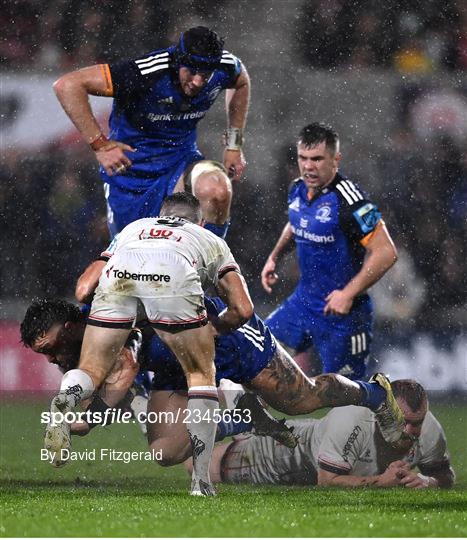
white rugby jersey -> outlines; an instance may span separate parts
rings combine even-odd
[[[368,476],[382,473],[378,465],[375,437],[376,420],[373,412],[364,407],[348,406],[333,409],[324,417],[319,420],[312,419],[287,421],[287,425],[294,427],[294,434],[299,437],[298,445],[292,450],[278,443],[269,437],[252,436],[248,438],[243,462],[250,464],[249,476],[254,483],[316,483],[316,471],[320,468],[340,474],[347,474],[359,476]],[[410,451],[403,459],[410,463],[411,467],[439,464],[449,460],[445,436],[441,426],[429,410],[422,425],[421,435]]]
[[[231,270],[241,272],[226,242],[209,231],[186,220],[172,216],[162,217],[144,218],[133,222],[128,225],[118,234],[114,238],[110,245],[101,255],[109,258],[123,250],[156,250],[173,251],[186,258],[199,274],[203,289],[213,284],[217,285],[218,280],[227,272]]]

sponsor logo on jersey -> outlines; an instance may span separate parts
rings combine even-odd
[[[303,228],[307,228],[308,226],[308,220],[304,218],[300,218],[300,227]]]
[[[329,221],[331,220],[330,213],[331,215],[331,210],[330,206],[326,205],[319,207],[314,218],[322,223],[330,222]]]
[[[295,211],[299,211],[300,207],[300,200],[298,196],[297,198],[296,198],[289,204],[288,208],[291,210]]]
[[[166,274],[151,274],[131,273],[126,270],[112,269],[113,277],[115,278],[146,282],[164,282],[168,283],[172,280],[170,276]]]
[[[150,113],[146,116],[151,122],[164,121],[172,121],[189,120],[203,118],[207,111],[196,111],[194,112],[179,113],[177,114],[166,113],[160,114]]]
[[[355,442],[358,437],[359,433],[363,432],[361,427],[357,425],[354,428],[346,442],[343,449],[342,457],[344,461],[348,463],[348,461],[349,455]]]
[[[292,227],[292,230],[295,235],[300,238],[303,238],[312,242],[324,244],[331,243],[335,242],[335,238],[333,234],[329,235],[318,235],[301,228],[296,228]]]

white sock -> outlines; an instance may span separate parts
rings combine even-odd
[[[215,386],[193,386],[188,389],[188,403],[187,407],[191,414],[190,418],[191,422],[187,424],[187,426],[192,446],[193,460],[192,488],[196,489],[201,488],[200,482],[210,484],[209,468],[215,439],[217,425],[213,420],[214,411],[219,408],[217,389]]]
[[[95,389],[94,383],[89,375],[85,372],[79,369],[73,369],[64,374],[61,382],[60,391],[61,394],[65,394],[72,407],[75,407],[80,401],[91,397]]]
[[[228,379],[220,379],[219,389],[223,394],[225,402],[226,409],[232,410],[236,408],[237,403],[241,396],[245,394],[244,386],[233,382]]]

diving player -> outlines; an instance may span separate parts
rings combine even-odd
[[[444,488],[452,487],[456,478],[450,463],[445,434],[440,424],[429,410],[426,392],[420,384],[412,380],[396,380],[391,383],[394,395],[403,412],[407,431],[414,439],[404,447],[395,448],[388,445],[381,436],[374,414],[370,410],[353,406],[334,409],[321,419],[289,420],[286,424],[293,426],[299,442],[293,451],[281,445],[269,437],[247,436],[228,444],[215,447],[211,464],[211,476],[213,481],[231,483],[312,485],[352,488],[371,486],[375,487]],[[417,466],[420,473],[412,471]]]
[[[338,134],[330,127],[315,123],[302,128],[297,144],[297,157],[301,177],[294,181],[288,196],[289,220],[262,270],[261,278],[264,289],[268,292],[277,280],[276,263],[283,251],[291,242],[295,242],[301,275],[295,291],[265,321],[278,340],[296,353],[300,353],[311,347],[321,360],[323,372],[339,373],[354,379],[364,378],[372,334],[372,306],[367,291],[397,260],[396,250],[379,211],[355,183],[340,174],[338,168],[341,157]]]
[[[164,198],[176,191],[190,190],[200,200],[206,227],[220,237],[225,237],[228,228],[232,189],[229,174],[235,181],[240,178],[246,165],[242,150],[243,136],[249,103],[250,81],[246,69],[237,57],[223,49],[223,41],[213,30],[200,26],[183,32],[177,45],[153,51],[134,60],[88,67],[62,76],[54,85],[56,95],[65,111],[95,153],[103,181],[108,210],[108,225],[112,236],[137,219],[158,215]],[[222,90],[226,90],[226,106],[228,118],[223,165],[204,159],[196,144],[196,128]],[[109,139],[104,134],[91,109],[88,99],[89,95],[113,97]]]

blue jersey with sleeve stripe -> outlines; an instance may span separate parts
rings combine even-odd
[[[276,350],[276,342],[269,329],[256,314],[247,323],[238,329],[215,338],[215,352],[216,382],[223,378],[227,378],[238,383],[247,383],[269,364]],[[145,340],[140,358],[141,369],[154,371],[153,388],[157,390],[183,390],[187,388],[184,374],[180,364],[170,350],[156,334],[149,340]],[[226,307],[220,298],[213,297],[205,297],[205,303],[208,315],[218,316]]]
[[[175,46],[154,51],[136,60],[125,61],[109,65],[114,93],[113,106],[109,122],[110,128],[110,138],[131,145],[137,152],[127,154],[134,164],[123,175],[109,177],[101,167],[101,173],[106,183],[117,185],[124,188],[143,189],[147,186],[147,180],[162,176],[173,169],[176,163],[183,161],[185,157],[198,153],[198,160],[202,157],[197,148],[196,139],[196,125],[205,115],[223,89],[234,87],[241,70],[241,63],[239,59],[227,51],[223,52],[220,67],[214,71],[206,84],[197,95],[191,98],[184,95],[180,86],[177,66],[174,61]]]
[[[289,192],[288,207],[289,220],[294,236],[301,275],[296,292],[305,298],[311,310],[321,314],[326,304],[325,297],[334,290],[343,288],[361,269],[365,254],[365,249],[361,242],[365,237],[374,231],[381,218],[378,208],[370,201],[365,193],[354,183],[338,173],[332,183],[310,199],[308,195],[308,189],[303,180],[299,179],[294,182]],[[368,295],[364,294],[355,299],[353,309],[357,309],[361,306],[370,302]]]

